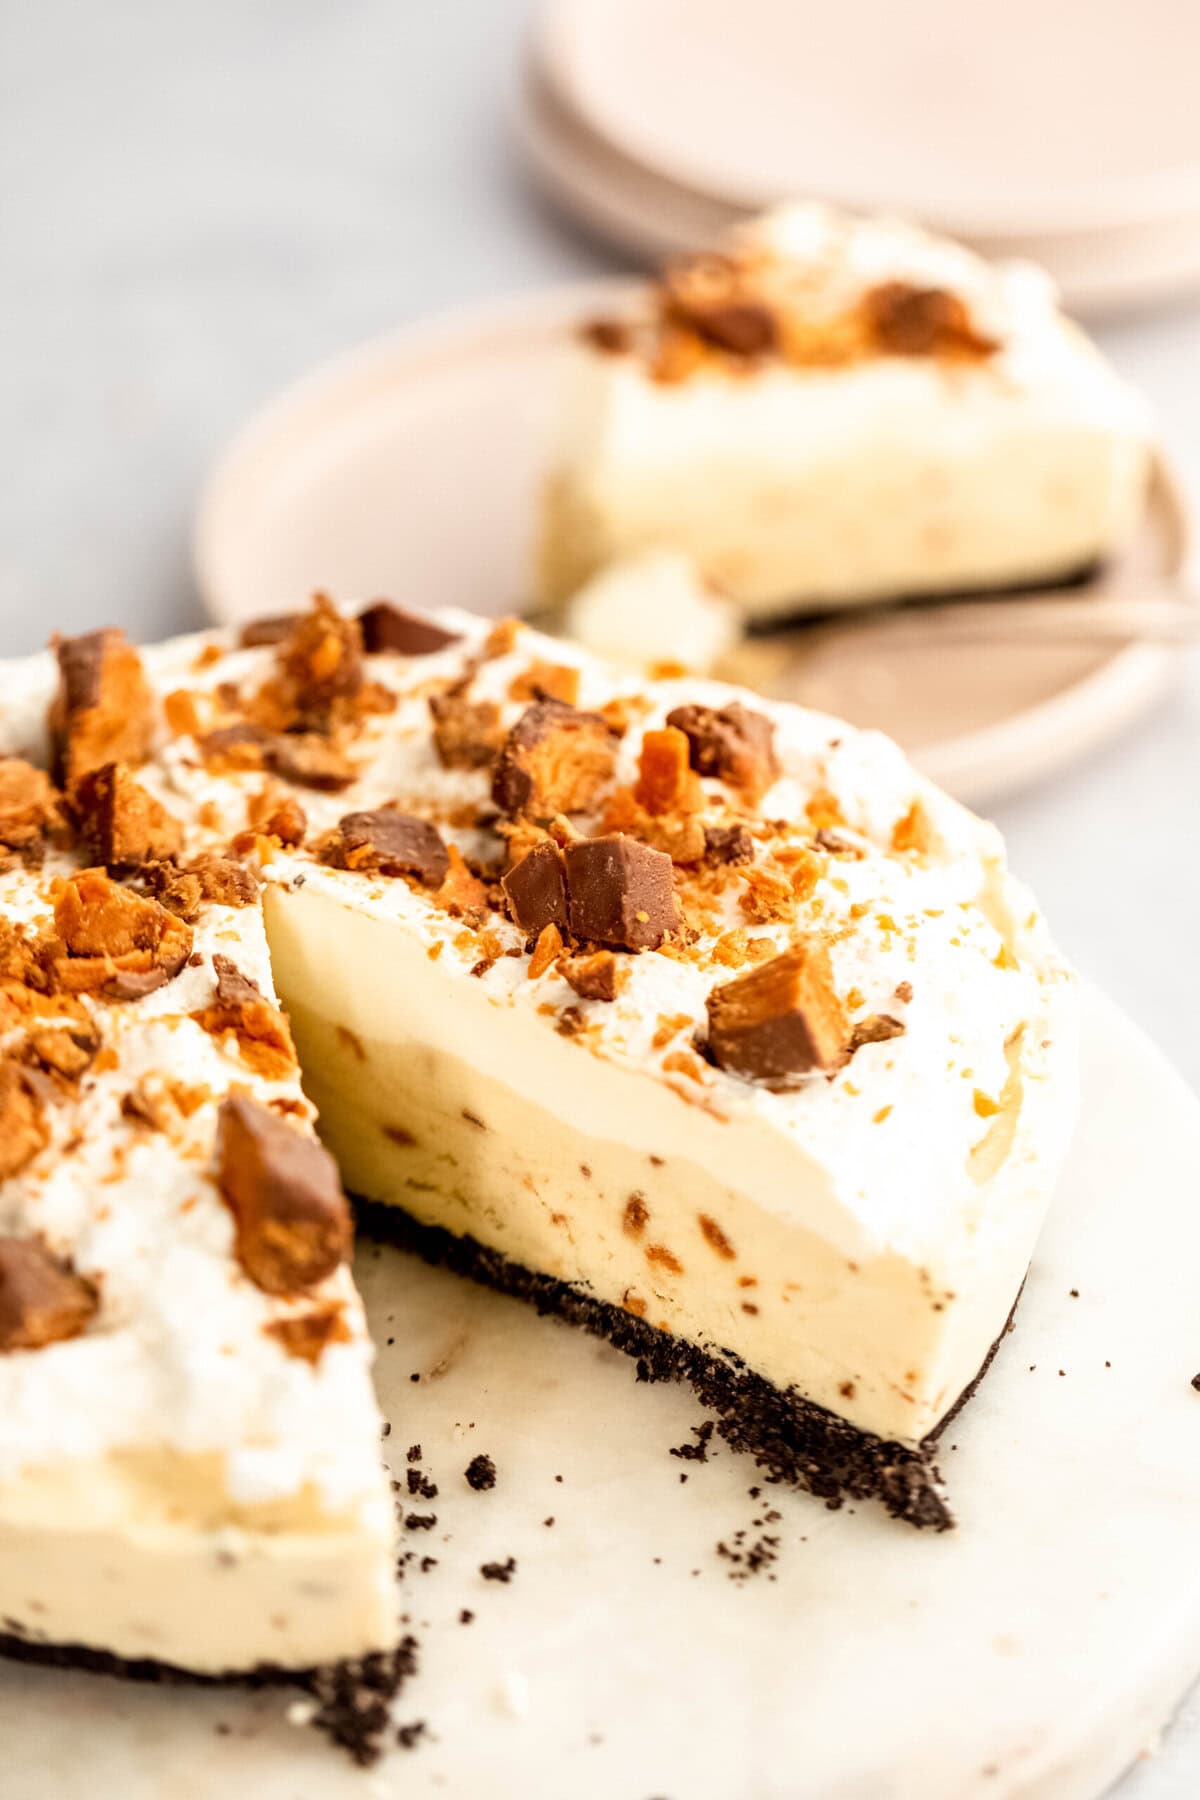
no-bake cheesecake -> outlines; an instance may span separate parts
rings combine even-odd
[[[1145,409],[1078,328],[1060,314],[1049,279],[1029,264],[990,265],[962,247],[891,219],[849,217],[821,205],[783,207],[737,229],[720,249],[681,263],[620,316],[591,321],[578,335],[564,371],[542,519],[538,581],[543,601],[558,604],[605,565],[651,547],[682,552],[753,618],[904,596],[1057,582],[1079,575],[1119,550],[1134,529],[1143,503],[1148,461]]]
[[[726,1441],[827,1498],[873,1494],[913,1523],[950,1522],[933,1459],[937,1431],[980,1372],[1014,1305],[1071,1131],[1075,1077],[1073,985],[1033,901],[1007,872],[999,835],[925,782],[886,739],[694,677],[647,681],[517,625],[375,604],[351,619],[321,599],[308,614],[138,652],[110,631],[0,671],[0,1023],[0,1629],[6,1649],[212,1674],[333,1664],[394,1648],[393,1547],[365,1325],[345,1264],[351,1229],[341,1184],[365,1201],[368,1222],[614,1338],[650,1376],[683,1375],[717,1411]]]

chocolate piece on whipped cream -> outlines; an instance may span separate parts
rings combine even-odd
[[[150,752],[153,727],[152,697],[139,654],[118,628],[107,628],[80,636],[58,640],[55,646],[59,671],[59,685],[49,716],[55,780],[69,793],[84,774],[111,761],[139,764]]]
[[[231,958],[221,953],[213,955],[213,970],[217,978],[216,997],[207,1007],[192,1017],[216,1038],[231,1033],[236,1037],[243,1060],[267,1079],[284,1079],[295,1069],[296,1055],[286,1017],[262,992],[257,983],[243,974]]]
[[[721,1069],[773,1088],[786,1088],[803,1075],[836,1068],[843,1059],[849,1034],[844,1012],[835,991],[829,957],[822,943],[800,942],[765,963],[712,990],[707,999],[710,1056]]]
[[[353,783],[360,771],[331,741],[317,731],[273,732],[254,722],[245,719],[213,730],[198,740],[205,763],[216,772],[264,769],[291,783],[324,792],[339,792]]]
[[[863,310],[881,350],[894,355],[941,355],[988,356],[1000,349],[998,342],[977,330],[961,297],[947,290],[920,286],[894,279],[869,290],[863,297]]]
[[[338,822],[337,835],[328,854],[333,865],[356,871],[394,876],[409,876],[430,887],[439,887],[450,870],[448,850],[437,829],[428,821],[385,807],[346,815]]]
[[[19,757],[0,758],[0,845],[11,850],[26,850],[43,842],[47,836],[61,829],[63,821],[59,795],[44,772]]]
[[[561,973],[575,992],[582,998],[610,1002],[615,1001],[620,983],[621,967],[612,950],[601,950],[589,955],[566,959],[560,965]]]
[[[299,718],[322,728],[326,724],[335,702],[354,698],[362,687],[362,634],[357,621],[339,612],[325,595],[316,595],[312,609],[300,617],[293,632],[278,647],[279,666],[291,687]]]
[[[548,838],[533,847],[501,880],[514,923],[530,936],[535,936],[552,923],[565,932],[569,926],[565,862],[559,846]]]
[[[99,870],[85,869],[65,882],[55,905],[54,918],[57,940],[48,968],[54,986],[60,992],[86,992],[109,1000],[126,1001],[144,997],[176,976],[192,951],[193,936],[189,927],[164,906],[115,883]]]
[[[434,746],[442,766],[448,768],[485,768],[492,763],[504,737],[500,708],[493,700],[472,701],[461,688],[456,687],[444,693],[431,695],[429,700]]]
[[[240,1096],[229,1096],[222,1102],[218,1130],[217,1154],[220,1188],[236,1222],[238,1259],[251,1280],[265,1292],[283,1295],[303,1291],[329,1276],[349,1253],[352,1236],[350,1212],[332,1157],[314,1138],[277,1116],[265,1104]]]
[[[110,874],[124,875],[150,862],[166,861],[178,855],[183,846],[183,824],[146,790],[122,763],[108,763],[83,775],[74,792],[72,807],[87,854],[104,865]]]
[[[705,827],[705,860],[714,864],[728,864],[737,865],[749,863],[754,860],[754,838],[748,827],[742,824]]]
[[[27,1071],[10,1057],[0,1061],[0,1181],[15,1174],[25,1167],[44,1146],[48,1139],[41,1104],[31,1091]]]
[[[442,627],[432,618],[406,609],[390,601],[381,600],[368,605],[357,615],[366,654],[390,652],[409,657],[417,657],[432,654],[459,640],[460,634]]]
[[[0,1239],[0,1352],[36,1349],[77,1336],[86,1326],[99,1304],[96,1289],[38,1240],[3,1235]]]
[[[570,931],[576,938],[633,950],[657,949],[667,938],[679,932],[681,920],[673,882],[673,867],[670,857],[621,833],[573,842],[564,850]]]
[[[874,1014],[854,1025],[848,1046],[850,1054],[867,1044],[888,1041],[904,1034],[906,1027],[902,1021],[889,1014]]]
[[[769,718],[734,701],[719,710],[703,705],[685,705],[671,711],[666,722],[683,733],[689,741],[691,766],[699,775],[720,779],[745,793],[755,803],[779,776],[779,764],[774,745],[774,726]]]
[[[239,643],[244,648],[275,646],[285,641],[292,636],[304,615],[298,612],[290,612],[262,617],[249,621],[243,626],[239,635]]]
[[[709,253],[669,268],[664,277],[662,301],[664,318],[670,325],[683,327],[706,344],[737,358],[761,357],[777,350],[780,340],[779,322],[771,308],[747,291],[733,260]]]
[[[504,814],[546,819],[587,809],[613,777],[617,738],[601,714],[581,711],[559,700],[547,699],[529,705],[507,735],[496,762],[492,785],[492,800]]]

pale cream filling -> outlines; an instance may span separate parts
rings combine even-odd
[[[730,1351],[780,1388],[792,1388],[864,1429],[911,1444],[926,1436],[976,1374],[1016,1298],[1057,1173],[1070,1114],[1070,1030],[1056,1049],[1055,1080],[1031,1052],[1038,1079],[1023,1080],[1021,1039],[1013,1039],[1013,1075],[999,1112],[964,1172],[976,1201],[928,1251],[873,1242],[839,1196],[834,1174],[758,1119],[717,1117],[633,1069],[616,1066],[495,1000],[469,980],[449,978],[406,931],[313,890],[270,888],[265,897],[275,979],[291,1018],[309,1090],[350,1190],[402,1205],[420,1219],[478,1239],[528,1268],[571,1282],[707,1349]]]
[[[389,1503],[383,1491],[340,1514],[326,1511],[311,1487],[283,1502],[238,1508],[230,1499],[220,1456],[129,1450],[91,1459],[30,1467],[0,1487],[0,1629],[33,1640],[101,1649],[127,1659],[150,1658],[211,1675],[266,1665],[301,1668],[379,1650],[396,1639]]]

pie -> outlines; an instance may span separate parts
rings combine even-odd
[[[8,1652],[133,1672],[255,1677],[297,1671],[330,1693],[381,1692],[399,1671],[392,1507],[370,1377],[371,1346],[348,1266],[353,1192],[360,1222],[611,1338],[651,1377],[692,1381],[730,1445],[830,1501],[873,1496],[914,1525],[952,1522],[935,1464],[937,1434],[983,1368],[1013,1309],[1064,1154],[1075,1104],[1074,984],[1030,895],[1007,873],[1000,836],[922,779],[887,739],[695,677],[645,680],[516,624],[374,604],[353,618],[320,596],[307,613],[138,651],[109,629],[0,670],[0,1623]]]

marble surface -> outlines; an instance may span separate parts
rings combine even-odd
[[[0,166],[5,171],[0,410],[14,439],[0,491],[0,650],[11,655],[37,647],[53,626],[78,629],[105,619],[153,637],[197,622],[199,606],[190,582],[187,535],[196,486],[210,458],[249,410],[315,361],[391,325],[464,301],[613,269],[617,261],[572,232],[531,197],[506,142],[506,97],[527,8],[524,0],[462,0],[426,7],[409,0],[260,0],[253,6],[218,0],[199,10],[117,0],[101,8],[44,0],[38,7],[0,8]],[[1056,783],[998,809],[1016,864],[1037,888],[1066,947],[1162,1046],[1194,1087],[1200,1083],[1200,963],[1193,941],[1200,859],[1195,772],[1200,766],[1200,658],[1181,652],[1178,689],[1153,718]],[[1104,325],[1103,343],[1157,405],[1165,439],[1200,494],[1200,305]],[[1124,1786],[1122,1800],[1189,1800],[1200,1785],[1200,1703],[1194,1703],[1165,1754],[1144,1764]]]

